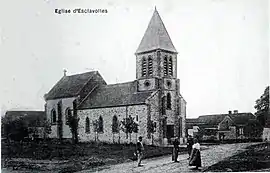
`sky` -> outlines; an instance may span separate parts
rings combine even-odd
[[[45,104],[43,97],[63,75],[63,70],[66,69],[68,75],[94,70],[98,70],[108,84],[131,81],[136,79],[136,58],[134,54],[139,45],[156,6],[175,47],[178,52],[178,70],[177,74],[180,81],[180,92],[187,102],[187,117],[193,118],[207,114],[226,113],[230,110],[237,110],[241,112],[254,112],[255,100],[259,98],[269,83],[269,26],[268,11],[269,5],[267,0],[167,0],[149,1],[139,0],[135,1],[127,0],[79,0],[75,1],[69,0],[31,0],[21,1],[10,0],[0,2],[0,106],[1,112],[12,109],[20,109],[43,110]],[[75,8],[92,9],[106,9],[108,13],[64,14],[56,14],[54,9],[77,9]]]

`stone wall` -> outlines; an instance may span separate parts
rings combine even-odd
[[[66,112],[67,108],[73,110],[73,102],[76,98],[77,97],[74,97],[70,98],[65,98],[61,99],[49,100],[46,102],[46,109],[45,111],[47,119],[51,122],[51,113],[54,108],[56,112],[57,121],[58,121],[58,117],[57,113],[58,113],[57,109],[57,105],[61,100],[62,104],[62,113],[63,131],[63,138],[71,138],[72,136],[70,129],[68,125],[66,125]],[[58,137],[57,132],[57,124],[52,124],[51,128],[52,130],[51,134],[49,134],[49,137],[52,138],[56,138]]]
[[[138,136],[143,136],[143,140],[145,144],[150,144],[151,140],[147,139],[147,105],[135,105],[133,106],[128,106],[116,107],[106,108],[92,109],[78,110],[78,115],[80,119],[79,122],[79,130],[78,128],[79,140],[82,142],[94,141],[98,141],[112,143],[129,143],[130,141],[135,144]],[[139,128],[138,133],[133,133],[130,139],[128,135],[128,139],[126,134],[120,128],[119,133],[113,134],[112,129],[112,124],[113,116],[116,116],[119,122],[129,115],[133,117],[138,120]],[[94,128],[93,123],[94,121],[99,119],[100,115],[103,119],[103,132],[99,133],[94,132]],[[88,117],[90,121],[90,132],[86,134],[85,123],[86,117]]]

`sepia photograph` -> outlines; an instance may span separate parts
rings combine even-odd
[[[53,173],[132,173],[229,172],[270,172],[270,121],[269,98],[270,73],[269,68],[269,0],[263,0],[125,0],[25,0],[2,0],[0,4],[0,80],[1,146],[1,173],[28,173],[32,172]]]

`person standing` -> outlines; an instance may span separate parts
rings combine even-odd
[[[197,138],[194,138],[194,143],[192,147],[192,150],[189,161],[189,166],[195,166],[197,170],[200,166],[201,168],[201,158],[200,149],[200,145]]]
[[[192,150],[193,143],[194,145],[192,137],[189,135],[187,141],[187,147],[188,155],[189,155],[188,159],[190,159],[190,155]]]
[[[138,167],[142,166],[141,163],[141,159],[142,161],[144,148],[142,141],[142,136],[140,136],[136,146],[137,155],[138,163]]]
[[[180,144],[177,138],[175,138],[175,140],[173,142],[173,147],[172,156],[172,160],[175,162],[180,162],[178,161],[177,161],[179,149],[179,144]]]

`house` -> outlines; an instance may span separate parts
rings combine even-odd
[[[268,141],[269,143],[270,139],[270,113],[269,111],[267,118],[266,116],[266,121],[265,125],[263,129],[263,133],[262,138],[264,141]]]
[[[166,145],[171,138],[178,137],[183,144],[185,136],[186,102],[180,93],[180,83],[177,77],[177,52],[170,38],[157,10],[155,10],[146,31],[135,53],[136,59],[136,80],[124,83],[108,84],[106,82],[98,71],[94,71],[67,76],[66,73],[52,88],[45,96],[45,110],[47,118],[51,121],[52,129],[51,138],[70,138],[72,137],[67,120],[67,116],[79,116],[79,121],[78,133],[80,142],[86,142],[96,140],[111,143],[126,143],[130,141],[136,142],[138,136],[143,136],[145,144]],[[138,133],[133,133],[130,140],[127,135],[119,127],[123,119],[132,116],[139,126]],[[155,128],[153,132],[149,132],[149,122],[154,122]]]
[[[45,112],[43,111],[7,111],[4,118],[2,119],[3,121],[2,123],[3,125],[9,123],[9,122],[13,122],[18,120],[21,121],[27,130],[28,136],[30,138],[34,137],[35,138],[44,138],[45,133],[44,128],[44,124],[46,119]],[[16,129],[7,129],[3,128],[4,132],[3,133],[4,135],[8,135],[8,134],[13,132],[11,131]]]
[[[225,140],[240,139],[255,138],[259,138],[260,129],[261,127],[255,117],[252,113],[239,113],[236,109],[232,114],[232,110],[227,114],[204,115],[202,115],[195,119],[187,119],[186,122],[187,122],[186,126],[188,130],[188,134],[194,136],[200,136],[204,140]],[[197,127],[197,130],[194,130],[194,127]],[[249,132],[251,131],[256,132],[256,133]]]

